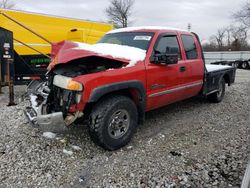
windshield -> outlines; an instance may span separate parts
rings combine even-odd
[[[113,33],[105,35],[98,43],[106,43],[124,45],[139,48],[144,50],[148,50],[149,45],[154,33],[146,32],[125,32],[121,33]]]

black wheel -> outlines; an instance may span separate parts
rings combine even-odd
[[[223,100],[225,93],[225,82],[224,78],[221,78],[219,82],[218,91],[207,96],[207,98],[210,102],[217,103],[221,102]]]
[[[249,65],[247,61],[244,61],[242,64],[242,68],[244,69],[248,69],[249,67]]]
[[[239,62],[233,62],[232,65],[233,67],[238,68],[239,68]]]
[[[132,136],[137,125],[138,115],[136,106],[133,101],[129,98],[124,96],[110,96],[109,98],[105,98],[95,105],[90,115],[89,131],[92,139],[96,144],[108,150],[115,150],[120,148],[127,144],[130,140]]]

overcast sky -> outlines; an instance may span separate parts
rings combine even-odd
[[[232,23],[232,13],[240,9],[246,0],[171,0],[135,0],[133,11],[133,26],[140,26],[145,25],[177,27],[177,28],[186,29],[189,22],[192,26],[192,31],[197,32],[202,40],[208,39],[211,35],[215,33],[217,29],[228,25]],[[16,8],[22,10],[55,15],[98,21],[107,21],[104,10],[109,4],[109,0],[44,0],[40,1],[28,0],[12,0],[16,3]]]

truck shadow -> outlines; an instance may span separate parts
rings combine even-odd
[[[137,135],[140,134],[141,139],[152,137],[162,132],[163,130],[168,129],[174,126],[176,125],[172,123],[167,123],[170,122],[174,122],[181,121],[183,120],[183,116],[185,117],[186,116],[195,109],[199,109],[203,108],[208,105],[213,105],[207,101],[204,97],[199,96],[195,96],[195,97],[188,99],[175,103],[169,105],[152,111],[146,113],[146,116],[144,124],[139,126],[138,128]]]
[[[164,130],[175,126],[175,124],[171,123],[168,124],[168,121],[174,122],[177,120],[182,120],[184,115],[189,112],[190,112],[195,108],[199,109],[201,108],[205,108],[205,104],[206,105],[210,104],[207,100],[200,96],[197,96],[192,98],[163,107],[146,113],[145,121],[143,125],[139,125],[136,132],[134,137],[131,143],[137,145],[138,140],[142,140],[146,138],[154,137],[156,135],[160,133]],[[88,133],[88,127],[86,123],[79,122],[78,124],[75,124],[65,136],[72,142],[76,142],[82,146],[86,147],[86,145],[91,145],[95,146],[93,142],[92,142]]]

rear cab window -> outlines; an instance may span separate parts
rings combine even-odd
[[[197,48],[195,42],[195,41],[192,35],[184,34],[182,34],[181,37],[182,43],[183,43],[186,56],[187,60],[198,59],[198,55]]]

